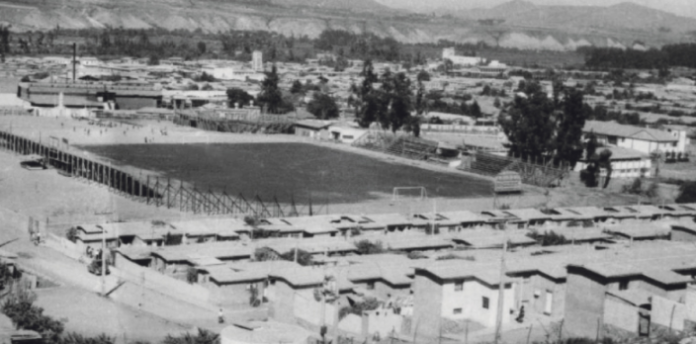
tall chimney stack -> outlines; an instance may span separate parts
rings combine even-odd
[[[73,84],[76,80],[76,63],[77,65],[76,56],[76,43],[73,43],[73,59],[72,63],[73,67],[72,72],[72,76]]]

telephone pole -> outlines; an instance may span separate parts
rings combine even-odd
[[[499,343],[501,335],[502,320],[504,309],[504,295],[505,285],[504,281],[505,275],[505,255],[507,250],[508,244],[508,238],[506,233],[501,255],[501,259],[499,275],[498,303],[497,305],[496,323],[494,343],[497,344]],[[504,230],[507,230],[505,222],[503,225]]]

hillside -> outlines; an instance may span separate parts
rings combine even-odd
[[[396,14],[404,11],[385,6],[372,0],[353,0],[349,1],[341,0],[270,0],[273,4],[280,6],[291,8],[300,6],[309,8],[320,9],[341,10],[353,12],[367,12],[389,14]]]
[[[631,4],[622,4],[610,7],[581,7],[540,6],[521,0],[512,1],[489,9],[445,12],[448,16],[438,16],[415,14],[390,8],[373,0],[110,0],[2,0],[0,4],[0,24],[10,24],[15,31],[49,30],[59,26],[63,28],[98,28],[113,27],[200,30],[213,33],[235,30],[257,30],[277,32],[286,35],[316,37],[325,29],[336,29],[357,32],[367,31],[383,37],[390,37],[409,43],[436,42],[440,40],[476,43],[483,40],[491,45],[528,49],[572,50],[585,45],[606,46],[628,46],[639,40],[651,46],[658,46],[666,43],[684,41],[687,32],[696,30],[696,20],[682,17]],[[504,19],[504,23],[492,26],[480,21],[495,18]]]
[[[685,33],[696,29],[696,19],[678,16],[670,13],[630,3],[622,3],[608,7],[590,6],[548,6],[536,5],[530,2],[522,0],[515,0],[487,9],[478,9],[457,11],[454,15],[462,18],[478,20],[485,19],[504,19],[506,24],[512,26],[541,28],[546,29],[556,29],[579,32],[589,32],[594,30],[611,31],[640,31],[650,33]]]

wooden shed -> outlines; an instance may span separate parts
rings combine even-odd
[[[517,172],[511,171],[503,171],[496,176],[494,182],[494,193],[518,193],[522,191],[522,181],[521,177]]]

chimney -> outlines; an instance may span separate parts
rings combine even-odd
[[[73,43],[73,59],[72,63],[73,67],[72,72],[72,76],[73,84],[76,80],[76,63],[77,65],[76,56],[76,43]]]

